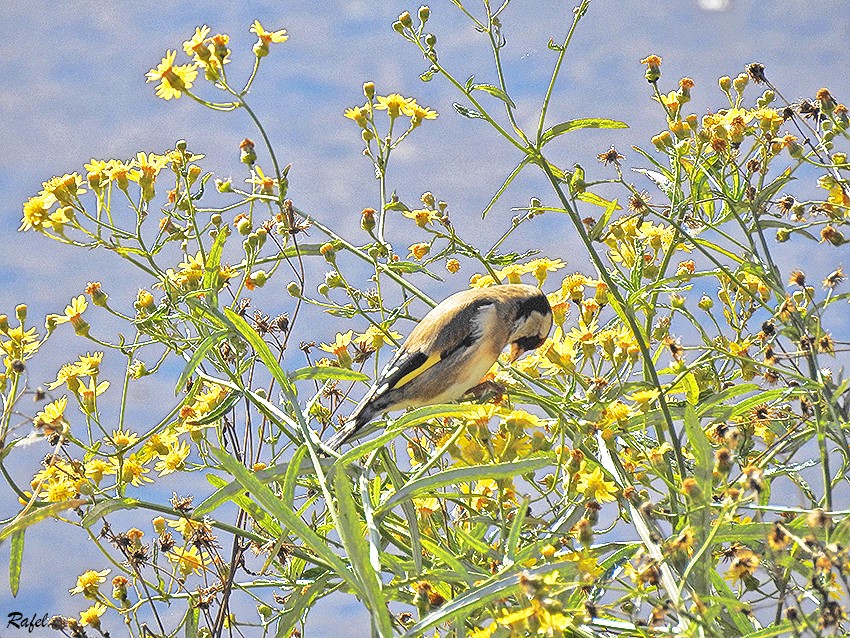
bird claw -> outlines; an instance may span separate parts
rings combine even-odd
[[[479,401],[486,402],[492,401],[498,405],[506,394],[506,389],[504,385],[492,380],[486,380],[468,390],[464,396],[469,396]]]

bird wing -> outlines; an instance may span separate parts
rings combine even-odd
[[[380,396],[391,390],[398,390],[441,361],[470,347],[479,339],[486,328],[486,320],[491,320],[494,314],[492,301],[482,299],[443,321],[420,323],[411,335],[409,339],[386,366],[376,384],[374,396]]]

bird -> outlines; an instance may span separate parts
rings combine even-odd
[[[430,310],[412,331],[338,431],[325,444],[332,450],[336,450],[376,417],[385,412],[458,400],[479,383],[506,347],[510,345],[510,362],[543,344],[553,325],[552,311],[546,295],[537,287],[524,284],[504,284],[489,287],[469,289],[451,295]]]

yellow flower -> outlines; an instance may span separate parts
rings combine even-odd
[[[131,446],[139,440],[138,435],[132,432],[121,430],[113,430],[111,441],[111,445],[117,449],[123,449]]]
[[[50,220],[50,209],[55,201],[55,197],[40,195],[29,198],[23,205],[23,216],[18,231],[26,231],[32,229],[38,232],[44,232],[45,228],[51,228],[52,224]]]
[[[265,30],[257,19],[250,28],[250,32],[255,33],[260,41],[266,46],[271,43],[282,43],[289,39],[285,29],[271,32]]]
[[[368,119],[371,113],[371,107],[368,103],[364,105],[346,109],[344,113],[345,117],[354,121],[362,128],[366,128],[368,123]]]
[[[430,251],[431,246],[427,243],[415,243],[409,247],[409,256],[415,257],[413,259],[419,260],[423,259]]]
[[[110,475],[115,473],[115,469],[111,464],[104,460],[99,458],[93,458],[84,463],[84,471],[87,478],[92,481],[95,485],[99,485],[105,475]]]
[[[184,462],[188,456],[190,451],[189,445],[186,440],[171,447],[166,455],[159,460],[154,469],[159,472],[159,476],[163,476],[183,468]]]
[[[183,49],[187,56],[193,56],[197,63],[205,64],[211,54],[207,42],[207,37],[210,32],[210,28],[206,25],[202,27],[196,27],[195,34],[188,40],[183,42]]]
[[[80,376],[85,376],[85,371],[81,371],[77,364],[64,364],[58,373],[56,381],[46,384],[48,389],[55,389],[63,384],[68,384],[68,388],[73,392],[76,392],[80,384],[78,378]]]
[[[451,258],[446,261],[446,270],[452,274],[456,273],[460,270],[461,266],[460,262],[456,258]]]
[[[187,576],[193,572],[200,573],[204,565],[203,560],[194,546],[186,548],[181,548],[177,547],[167,555],[169,559],[174,564],[183,576]]]
[[[383,329],[373,325],[370,325],[365,332],[357,337],[355,341],[362,346],[367,346],[376,351],[385,345],[388,338],[397,343],[404,337],[396,331],[389,329]]]
[[[101,571],[88,570],[78,577],[76,586],[69,591],[71,594],[82,593],[88,597],[92,597],[98,593],[98,589],[100,584],[106,581],[106,576],[110,573],[110,569],[106,569]]]
[[[107,380],[97,384],[94,378],[90,378],[88,385],[81,385],[80,397],[82,409],[88,414],[94,414],[96,407],[96,398],[104,393],[108,388],[110,384]]]
[[[628,398],[636,403],[642,411],[646,411],[651,403],[652,403],[659,397],[660,393],[658,389],[651,389],[647,390],[638,390],[626,398]]]
[[[483,288],[492,286],[496,285],[496,282],[491,275],[483,275],[476,273],[470,277],[470,288]]]
[[[211,526],[200,521],[194,521],[187,518],[181,518],[176,521],[168,521],[168,525],[178,531],[184,539],[188,539],[200,531],[205,535],[212,535],[212,530]]]
[[[414,99],[403,112],[407,115],[411,117],[411,127],[414,128],[418,127],[426,119],[430,120],[438,118],[438,113],[430,108],[419,105]]]
[[[82,178],[77,172],[60,176],[56,176],[43,183],[43,189],[41,192],[42,197],[52,198],[62,206],[75,206],[79,194],[87,192],[81,188],[82,182]]]
[[[442,217],[439,212],[426,209],[416,209],[418,210],[402,211],[402,215],[414,220],[417,226],[424,228],[433,221],[438,220]]]
[[[104,353],[102,352],[97,352],[93,353],[88,353],[79,357],[78,362],[78,367],[83,376],[96,376],[99,371],[99,367],[103,359]]]
[[[67,396],[62,397],[46,405],[42,411],[38,412],[34,420],[36,427],[44,428],[46,434],[50,431],[57,432],[61,432],[69,425],[64,416],[64,412],[67,406]]]
[[[760,563],[760,559],[755,553],[748,549],[744,548],[737,551],[735,557],[725,575],[726,579],[734,582],[753,575]]]
[[[547,258],[538,258],[528,263],[529,272],[533,272],[538,284],[542,286],[547,278],[549,272],[554,272],[565,267],[565,264],[559,259],[551,260]]]
[[[345,333],[337,333],[335,341],[330,344],[320,343],[320,348],[325,351],[334,354],[337,358],[339,362],[344,368],[351,364],[351,359],[348,351],[348,347],[352,341],[353,333],[353,329]]]
[[[379,110],[387,110],[390,117],[395,118],[399,116],[402,112],[407,115],[412,115],[412,108],[416,103],[414,99],[410,98],[406,98],[396,92],[387,96],[376,96],[377,103],[374,107]]]
[[[566,277],[562,282],[562,293],[576,303],[582,301],[585,286],[592,283],[591,279],[580,273],[575,273]]]
[[[601,503],[616,500],[615,495],[618,489],[614,482],[606,481],[604,474],[600,468],[596,467],[592,472],[588,473],[583,469],[580,473],[577,489],[587,498],[595,500]]]
[[[55,323],[60,324],[71,322],[80,321],[82,313],[87,309],[88,305],[84,295],[79,295],[71,300],[71,304],[65,307],[64,316],[58,316]]]
[[[103,603],[97,603],[80,613],[80,623],[84,626],[90,626],[97,629],[101,626],[100,618],[105,612],[107,608]]]
[[[66,476],[57,476],[55,479],[45,484],[45,489],[40,494],[41,498],[49,502],[59,502],[73,499],[79,492],[76,483]]]
[[[149,472],[149,468],[144,467],[143,463],[136,454],[132,454],[122,462],[118,459],[113,460],[116,470],[120,471],[120,478],[123,483],[129,483],[136,487],[140,486],[146,482],[152,484],[153,480],[144,475]]]
[[[521,275],[525,274],[532,271],[534,267],[530,267],[530,264],[511,264],[496,272],[497,277],[501,280],[507,279],[509,283],[515,284],[517,283],[521,283]]]
[[[156,95],[163,99],[179,98],[183,92],[190,89],[197,75],[197,69],[195,64],[175,65],[176,51],[169,50],[158,66],[146,74],[147,82],[160,82],[156,90]]]

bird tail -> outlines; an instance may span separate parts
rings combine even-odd
[[[363,405],[365,406],[358,406],[346,422],[343,427],[339,430],[326,442],[326,446],[332,450],[336,450],[353,436],[359,430],[370,422],[377,412],[375,408],[371,406]]]

